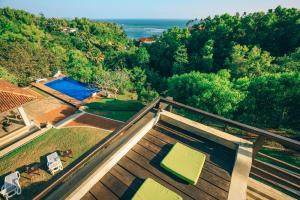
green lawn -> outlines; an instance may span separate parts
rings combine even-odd
[[[73,153],[73,158],[61,158],[64,167],[67,166],[100,141],[110,133],[110,132],[93,128],[77,128],[51,129],[43,135],[23,146],[17,149],[4,157],[0,159],[0,180],[3,180],[5,175],[16,170],[20,170],[21,176],[20,182],[22,189],[22,195],[20,199],[32,199],[33,195],[37,193],[51,182],[52,175],[47,171],[46,162],[46,156],[55,151],[72,149]],[[40,166],[40,175],[34,175],[30,181],[29,176],[24,171],[24,166],[34,163],[38,163]]]
[[[30,88],[30,89],[45,97],[48,97],[50,95],[45,92],[37,88],[33,87]]]
[[[145,105],[138,101],[134,100],[130,100],[110,99],[102,99],[97,102],[90,103],[86,105],[89,108],[85,111],[95,114],[109,118],[125,122],[145,106]]]

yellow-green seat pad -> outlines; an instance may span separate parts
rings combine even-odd
[[[204,164],[206,157],[206,155],[202,153],[184,145],[180,143],[176,143],[165,157],[160,164],[163,168],[174,174],[180,178],[190,183],[195,185],[197,182]]]
[[[163,186],[150,178],[147,178],[139,189],[135,194],[132,200],[182,200],[182,197],[177,194],[174,192]]]

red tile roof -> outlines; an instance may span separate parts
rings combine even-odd
[[[29,92],[29,90],[26,90],[18,87],[4,80],[0,80],[0,112],[8,111],[9,110],[20,106],[24,104],[37,98],[37,97],[33,92]]]
[[[138,39],[140,40],[138,41],[145,43],[151,43],[155,41],[153,38],[142,37]]]

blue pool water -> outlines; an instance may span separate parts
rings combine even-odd
[[[47,86],[64,94],[74,98],[80,101],[81,101],[91,96],[94,92],[98,91],[98,89],[89,87],[88,85],[72,79],[66,77],[64,78],[52,81],[49,82],[45,84]]]

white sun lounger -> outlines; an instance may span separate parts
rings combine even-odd
[[[1,188],[0,195],[1,193],[6,200],[7,200],[17,194],[18,195],[22,194],[21,193],[21,188],[19,182],[20,177],[20,173],[17,171],[15,172],[10,174],[5,177],[4,184]]]
[[[38,83],[44,81],[45,81],[45,82],[49,80],[46,78],[38,78],[40,79],[36,79],[36,83]]]
[[[61,161],[57,153],[58,152],[55,152],[47,156],[47,165],[49,170],[52,175],[53,175],[58,171],[63,170],[62,162]]]

